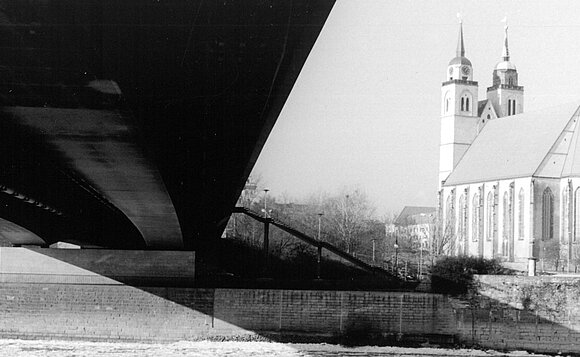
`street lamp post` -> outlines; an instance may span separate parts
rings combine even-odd
[[[395,273],[398,277],[398,247],[399,249],[398,240],[398,233],[395,237],[395,242],[394,246],[395,250]]]
[[[267,196],[269,189],[265,188],[264,191],[265,192],[264,199],[264,215],[265,221],[264,219],[263,251],[264,263],[263,261],[264,276],[268,276],[269,262],[269,224],[267,206]]]
[[[420,243],[420,252],[419,269],[419,280],[423,279],[422,278],[423,259],[423,240],[421,240]]]
[[[348,199],[349,201],[349,197],[348,193],[345,197],[345,202],[344,223],[344,228],[346,232],[347,253],[351,253],[350,250],[350,224],[348,216],[348,212],[349,204]]]
[[[322,217],[324,213],[320,212],[316,215],[318,215],[318,235],[317,240],[318,238],[317,255],[317,279],[321,279],[321,257],[322,253],[321,236],[321,217]]]
[[[318,218],[318,239],[320,242],[321,238],[321,218],[324,214],[323,212],[319,212],[318,214],[317,212]]]
[[[269,190],[270,189],[266,188],[263,190],[265,194],[264,195],[264,217],[267,218],[268,218],[267,203],[268,194]]]

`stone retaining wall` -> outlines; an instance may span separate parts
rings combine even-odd
[[[406,340],[439,342],[446,341],[497,349],[571,353],[580,352],[580,278],[489,276],[476,277],[476,283],[469,295],[459,298],[432,293],[251,289],[209,289],[195,288],[193,278],[193,252],[134,252],[130,254],[107,251],[101,256],[95,251],[86,253],[45,251],[29,250],[25,248],[0,248],[0,337],[108,340],[169,341],[182,340],[256,338],[286,339],[301,336],[316,340],[348,338],[381,343]],[[116,279],[118,276],[146,281],[150,273],[155,284],[126,284]],[[146,264],[136,267],[145,258]]]
[[[468,306],[456,309],[458,332],[463,341],[477,344],[487,348],[514,350],[519,349],[555,353],[580,353],[580,278],[576,277],[526,276],[477,276],[472,298],[467,300]]]

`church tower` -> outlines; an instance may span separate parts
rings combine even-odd
[[[442,83],[441,131],[440,152],[439,185],[447,178],[469,147],[477,135],[478,129],[478,83],[473,80],[473,70],[471,62],[465,56],[462,24],[460,21],[459,34],[456,55],[449,63],[446,76],[448,80]]]
[[[508,42],[508,27],[506,22],[504,45],[502,54],[503,60],[496,65],[493,74],[493,85],[487,89],[487,97],[491,102],[498,116],[503,117],[522,113],[524,106],[523,97],[524,91],[523,87],[518,85],[518,75],[516,67],[510,61]]]

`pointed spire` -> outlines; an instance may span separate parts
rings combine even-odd
[[[462,20],[460,17],[460,21],[459,23],[460,25],[459,34],[457,47],[456,54],[457,57],[464,57],[465,55],[465,50],[464,46],[463,35]]]
[[[504,18],[505,25],[504,30],[505,28],[504,47],[503,46],[502,56],[504,61],[509,61],[510,55],[509,57],[508,38],[508,27],[507,18],[508,17]]]

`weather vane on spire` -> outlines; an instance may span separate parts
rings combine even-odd
[[[462,14],[459,12],[457,12],[457,15],[456,15],[459,21],[459,23],[462,23]]]
[[[508,37],[508,23],[507,14],[502,21],[505,25],[504,29],[505,33],[504,41],[504,45],[502,53],[503,60],[505,61],[509,61],[509,56]]]

